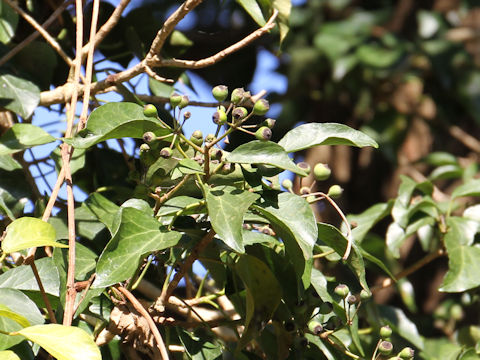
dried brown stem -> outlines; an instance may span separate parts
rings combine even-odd
[[[30,35],[12,49],[0,59],[0,67],[4,64],[24,48],[33,41],[40,36],[40,32],[36,31]],[[68,0],[59,6],[51,15],[41,26],[41,27],[45,29],[52,24],[55,20],[65,9],[69,5],[74,1],[72,0]]]
[[[175,275],[173,279],[169,284],[167,288],[162,291],[162,293],[157,301],[161,307],[166,303],[176,287],[185,274],[191,267],[193,263],[198,257],[199,255],[213,239],[215,235],[215,231],[211,228],[206,235],[202,239],[193,249],[185,261],[181,266],[179,270]]]
[[[51,305],[49,300],[47,296],[37,268],[35,263],[31,260],[30,265],[37,283],[39,287],[40,293],[47,309],[47,311],[49,315],[50,320],[52,323],[56,323],[56,319]]]
[[[132,293],[125,288],[120,286],[116,286],[116,289],[124,295],[131,303],[134,307],[147,321],[154,337],[157,343],[157,346],[161,354],[163,360],[168,360],[169,358],[168,353],[160,333],[155,323],[149,313],[135,297]]]
[[[213,65],[226,57],[250,44],[252,42],[271,30],[275,25],[275,20],[278,14],[276,9],[266,24],[262,27],[256,30],[238,42],[212,56],[199,60],[162,59],[156,59],[155,66],[162,66],[193,69],[197,69]]]
[[[16,12],[24,18],[33,28],[39,32],[50,45],[64,60],[69,66],[73,66],[73,61],[63,50],[56,40],[32,17],[28,14],[15,3],[11,0],[4,0]]]

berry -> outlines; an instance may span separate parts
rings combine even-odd
[[[363,289],[362,289],[360,293],[360,299],[362,300],[366,300],[370,298],[372,294],[367,291]]]
[[[271,118],[268,118],[262,122],[262,126],[266,126],[271,129],[275,126],[276,120]]]
[[[272,135],[272,130],[271,132],[270,128],[263,126],[265,127],[261,127],[255,132],[255,136],[258,140],[262,141],[266,141],[270,140]]]
[[[310,193],[310,188],[306,186],[305,186],[300,189],[300,193],[301,195],[305,195]]]
[[[242,107],[236,107],[232,112],[232,117],[234,121],[234,123],[236,123],[243,119],[247,116],[248,112],[246,108]]]
[[[213,114],[212,118],[213,122],[218,125],[222,125],[226,123],[227,121],[227,116],[224,110],[219,109]]]
[[[212,93],[215,99],[220,102],[224,101],[227,98],[228,94],[228,87],[224,85],[217,85],[219,86],[215,86],[212,90]]]
[[[322,333],[323,331],[323,326],[317,321],[313,320],[308,323],[308,327],[309,331],[316,335],[318,335]]]
[[[391,342],[387,341],[382,341],[379,346],[378,348],[379,352],[383,355],[389,355],[393,350],[393,346]]]
[[[405,360],[409,360],[414,358],[414,355],[415,353],[413,349],[409,347],[405,347],[398,353],[398,357]]]
[[[457,304],[453,304],[450,309],[450,316],[457,321],[462,319],[464,314],[461,305]]]
[[[148,144],[156,140],[156,135],[152,132],[149,131],[144,133],[142,139],[143,137],[144,142]]]
[[[203,144],[203,133],[199,130],[197,130],[193,132],[190,138],[190,141],[195,144],[195,145],[200,146]]]
[[[343,189],[338,185],[332,185],[329,189],[327,195],[332,198],[336,198],[340,197],[343,192]]]
[[[211,160],[221,160],[223,153],[221,149],[213,148],[211,148],[209,152]]]
[[[380,327],[380,337],[383,339],[391,338],[390,337],[392,333],[392,329],[387,325]]]
[[[213,134],[208,134],[205,138],[205,143],[211,143],[215,141],[216,139],[215,135]]]
[[[170,103],[172,107],[173,108],[177,107],[181,102],[182,101],[182,97],[181,95],[177,93],[173,93],[170,97]]]
[[[334,290],[335,294],[343,298],[346,298],[349,292],[349,288],[347,285],[343,284],[340,284],[336,286]]]
[[[150,117],[157,117],[158,113],[156,107],[152,104],[148,104],[144,106],[144,108],[143,112],[145,116]]]
[[[182,96],[180,103],[178,105],[179,108],[182,109],[189,105],[189,100],[188,96],[184,95],[185,96]]]
[[[191,112],[190,111],[186,111],[183,115],[184,120],[188,120],[191,116]]]
[[[172,149],[168,147],[163,147],[160,152],[160,156],[164,158],[169,158],[171,157],[173,153]]]
[[[282,182],[282,186],[286,189],[288,189],[286,190],[292,189],[293,185],[292,181],[289,179],[285,179]]]
[[[149,166],[153,164],[156,160],[154,156],[151,151],[150,146],[147,144],[141,144],[140,147],[140,159],[144,165]]]
[[[311,169],[310,165],[308,163],[304,162],[299,162],[301,163],[296,164],[298,168],[302,170],[306,173],[307,173],[307,175],[310,173]]]
[[[314,167],[313,172],[315,180],[320,181],[322,181],[328,179],[331,173],[331,172],[330,168],[326,165],[321,163],[317,163]]]
[[[347,298],[347,303],[351,305],[356,304],[357,302],[357,297],[354,295],[349,295]]]
[[[259,99],[261,100],[256,101],[253,108],[253,113],[257,115],[263,115],[267,113],[270,107],[269,108],[269,103],[268,101],[264,99]]]
[[[231,94],[231,102],[236,105],[240,104],[244,99],[245,95],[245,90],[242,88],[237,88],[233,90]]]

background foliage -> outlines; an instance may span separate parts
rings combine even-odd
[[[479,131],[479,9],[474,1],[381,1],[315,0],[293,4],[286,0],[222,2],[189,0],[185,3],[149,1],[99,2],[99,24],[116,19],[104,41],[96,43],[92,72],[86,66],[87,48],[75,52],[78,23],[83,23],[84,45],[89,41],[94,2],[86,2],[81,21],[72,1],[0,1],[0,228],[3,232],[0,277],[0,357],[8,359],[46,359],[45,351],[60,359],[120,359],[169,358],[320,359],[412,357],[405,347],[415,349],[415,359],[477,359],[480,339],[478,299],[480,252],[478,246],[480,181],[478,177]],[[220,154],[212,142],[195,146],[194,139],[172,130],[184,121],[189,125],[207,123],[221,102],[227,109],[229,123],[235,108],[251,109],[259,97],[267,97],[276,119],[271,141],[264,142],[241,130],[230,133]],[[231,90],[249,86],[265,50],[278,58],[277,72],[289,80],[286,93],[257,94],[230,108]],[[74,131],[72,93],[76,55],[84,53],[80,95],[90,87],[88,107],[76,114],[80,132]],[[51,195],[56,185],[46,177],[47,172],[63,177],[71,171],[77,201]],[[212,87],[225,83],[230,90],[227,100],[218,102],[193,84],[196,74]],[[317,181],[294,163],[328,164],[333,172],[327,180]],[[181,111],[169,102],[172,91],[193,93],[201,98]],[[254,132],[265,116],[256,114],[241,124]],[[333,184],[345,189],[339,199],[325,196]],[[143,104],[155,103],[159,118],[143,112]],[[277,175],[287,169],[293,181],[291,190]],[[35,31],[29,18],[49,32],[30,40]],[[56,114],[53,126],[42,119],[45,108]],[[69,267],[73,239],[76,243],[76,264]],[[159,151],[171,145],[173,156],[159,157]],[[212,109],[206,117],[195,112],[194,106]],[[200,264],[209,272],[192,271],[192,263]],[[236,53],[220,52],[237,43]],[[269,28],[271,14],[276,14],[274,30]],[[50,189],[46,194],[38,189],[47,182]],[[61,143],[73,145],[73,155],[67,147],[56,147]],[[353,230],[342,221],[344,211]],[[117,94],[115,98],[102,96],[102,92]],[[143,135],[152,131],[157,141]],[[155,38],[165,43],[151,46]],[[252,43],[243,40],[255,33]],[[176,22],[189,13],[175,30]],[[35,271],[43,284],[41,292]]]

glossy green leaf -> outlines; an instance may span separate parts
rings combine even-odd
[[[35,325],[44,323],[44,318],[34,302],[22,292],[16,289],[0,288],[0,303],[12,313],[17,315],[16,318],[21,321],[19,322],[9,317],[0,316],[0,329],[4,331],[15,331],[19,330],[25,326]],[[20,342],[24,339],[17,337],[0,334],[0,350],[6,349]]]
[[[13,37],[15,33],[18,23],[18,14],[14,10],[14,9],[2,1],[0,4],[0,42],[4,44],[8,44]]]
[[[348,215],[347,219],[351,223],[355,223],[356,226],[352,229],[352,236],[354,240],[358,243],[362,242],[365,237],[372,227],[382,219],[387,216],[388,216],[391,210],[393,203],[391,201],[387,203],[380,203],[372,206],[366,210],[362,213],[357,215]]]
[[[395,221],[400,227],[404,228],[408,225],[409,216],[411,216],[411,205],[410,201],[413,194],[416,189],[427,195],[431,195],[433,190],[433,186],[431,182],[427,181],[420,183],[415,182],[414,180],[406,176],[401,176],[401,183],[399,187],[397,199],[396,197],[392,210],[392,216]]]
[[[6,350],[4,351],[0,351],[0,358],[3,360],[21,360],[16,353],[10,350]]]
[[[15,153],[34,146],[49,143],[54,141],[56,139],[42,129],[34,125],[23,123],[16,123],[0,137],[0,155],[6,155]],[[1,96],[1,90],[0,91],[0,98]],[[1,88],[1,82],[0,87]]]
[[[392,329],[394,333],[402,337],[411,343],[420,350],[424,348],[424,343],[423,339],[420,335],[416,326],[405,314],[401,309],[396,308],[389,306],[384,306],[380,305],[378,308],[379,313],[385,321]]]
[[[329,224],[322,223],[318,223],[318,239],[332,248],[341,256],[343,256],[347,247],[348,241],[346,237],[335,227]],[[369,288],[365,276],[365,264],[361,252],[353,241],[351,253],[346,261],[348,266],[357,277],[362,288],[369,291]]]
[[[312,270],[311,277],[311,283],[318,295],[321,299],[322,301],[327,302],[333,303],[334,301],[327,289],[328,283],[327,285],[327,280],[325,276],[322,272],[317,269],[313,268]]]
[[[388,249],[395,258],[400,258],[400,248],[406,239],[412,235],[416,232],[422,227],[426,225],[431,225],[435,224],[435,218],[427,216],[429,217],[423,217],[411,224],[405,229],[401,228],[396,222],[390,224],[387,230],[386,237],[386,244]]]
[[[244,342],[246,334],[251,333],[250,328],[251,323],[256,322],[252,324],[254,328],[262,323],[270,319],[280,303],[282,296],[282,290],[278,281],[268,266],[256,257],[248,255],[242,255],[235,266],[235,270],[244,284],[247,291],[246,296],[246,311],[245,324],[246,330],[242,339]]]
[[[35,278],[32,270],[29,265],[22,265],[8,270],[0,275],[0,288],[8,288],[22,290],[28,290],[39,291],[38,285]],[[39,275],[41,279],[46,293],[56,296],[59,296],[59,277],[57,269],[54,264],[52,258],[47,257],[35,261]]]
[[[421,358],[432,360],[458,360],[459,356],[462,351],[463,346],[458,344],[453,343],[446,338],[436,338],[434,339],[426,339],[424,349],[420,354]]]
[[[246,212],[252,203],[258,199],[259,195],[230,186],[219,186],[212,188],[205,186],[204,189],[208,213],[212,226],[220,239],[231,248],[235,251],[242,253],[245,251],[243,243],[242,231],[243,219]]]
[[[70,171],[72,175],[85,167],[86,157],[85,158],[86,149],[76,149],[73,153],[69,163],[70,165]],[[60,147],[57,147],[49,156],[54,160],[57,173],[59,172],[62,167],[63,163]]]
[[[439,289],[444,292],[462,292],[466,290],[474,288],[480,285],[480,279],[478,275],[480,270],[480,247],[474,246],[470,246],[478,229],[478,222],[460,217],[451,217],[447,219],[448,231],[444,238],[445,246],[447,250],[449,261],[449,268]]]
[[[429,180],[433,181],[443,179],[459,178],[461,177],[463,173],[463,169],[458,165],[455,164],[451,165],[444,165],[436,168],[429,176]]]
[[[272,0],[272,4],[274,9],[278,10],[277,22],[279,27],[280,37],[280,45],[287,35],[289,30],[289,20],[291,12],[292,5],[290,0]]]
[[[332,123],[311,123],[301,125],[291,130],[277,143],[282,146],[286,152],[294,152],[320,145],[348,145],[360,147],[371,146],[377,148],[378,144],[374,140],[364,133],[342,124]]]
[[[14,159],[9,155],[0,155],[0,169],[3,169],[7,171],[11,171],[15,170],[20,169],[22,168],[20,164]]]
[[[185,330],[176,327],[177,333],[189,359],[196,360],[215,360],[221,357],[223,351],[222,347],[218,344],[216,345],[210,342],[196,336],[192,334]]]
[[[83,330],[77,327],[54,324],[38,325],[29,327],[18,331],[18,334],[39,345],[58,360],[102,360],[100,350],[94,342],[92,337]]]
[[[459,198],[457,197],[472,196],[480,196],[480,179],[473,179],[457,187],[452,193],[452,199]]]
[[[248,164],[268,164],[282,169],[291,171],[299,175],[304,176],[307,174],[296,166],[282,147],[273,142],[265,142],[256,140],[239,146],[228,155],[226,159],[228,162]]]
[[[116,232],[102,253],[98,261],[96,271],[96,278],[92,286],[96,288],[109,286],[132,277],[144,256],[154,251],[162,250],[168,248],[177,244],[181,237],[181,234],[175,231],[168,231],[161,228],[161,224],[152,217],[145,213],[134,208],[122,208],[120,215],[120,224]]]
[[[251,231],[243,229],[242,235],[243,239],[243,243],[246,247],[246,245],[262,244],[273,245],[277,245],[281,243],[274,237],[263,233],[258,231]]]
[[[13,320],[21,326],[26,327],[30,326],[30,324],[28,320],[23,316],[17,313],[16,313],[10,309],[5,305],[1,303],[0,304],[0,316],[6,317]]]
[[[263,15],[262,11],[256,0],[236,0],[252,18],[259,26],[263,26],[266,22]]]
[[[401,48],[397,47],[393,49],[389,49],[376,44],[364,44],[357,48],[356,55],[360,62],[365,65],[377,68],[384,68],[392,66],[399,60],[403,52]]]
[[[151,131],[160,136],[166,135],[170,133],[156,118],[148,117],[143,114],[143,107],[134,103],[116,103],[112,102],[104,105],[94,110],[89,117],[86,128],[82,130],[79,134],[72,139],[65,139],[65,142],[73,145],[78,148],[88,148],[98,143],[109,139],[129,137],[132,138],[141,138],[145,132]]]
[[[24,118],[29,118],[39,103],[40,99],[40,89],[33,83],[25,79],[9,74],[2,74],[0,77],[0,106],[1,106],[18,114]]]
[[[198,164],[195,160],[191,159],[182,159],[173,170],[172,172],[171,179],[174,180],[184,176],[188,174],[204,174],[202,166]]]
[[[7,228],[7,233],[1,245],[3,252],[10,253],[30,248],[31,247],[49,246],[56,247],[68,247],[67,245],[59,243],[55,241],[56,236],[55,231],[52,225],[37,218],[23,217],[12,222]]]
[[[11,221],[15,220],[15,216],[13,212],[11,211],[9,207],[6,203],[3,197],[0,197],[0,214],[5,214]]]
[[[173,215],[181,211],[183,215],[189,215],[199,213],[200,207],[204,206],[200,204],[204,201],[197,198],[186,196],[178,196],[172,198],[168,200],[162,205],[157,213],[157,216],[164,216]],[[197,204],[199,206],[193,206]],[[188,210],[184,209],[188,208]],[[204,212],[204,210],[201,211]]]
[[[109,200],[102,195],[98,193],[93,193],[87,198],[82,206],[85,206],[90,212],[96,216],[98,220],[104,224],[109,230],[112,235],[115,220],[117,216],[117,213],[120,207]]]

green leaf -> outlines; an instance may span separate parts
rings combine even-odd
[[[372,206],[362,213],[357,215],[348,215],[348,221],[357,225],[356,227],[352,229],[352,237],[357,243],[361,243],[367,234],[373,226],[390,213],[393,204],[392,200],[387,203],[380,203]]]
[[[213,360],[217,359],[221,356],[222,352],[222,348],[220,345],[216,345],[201,338],[195,336],[194,334],[180,328],[176,327],[177,334],[186,352],[189,359],[196,360]]]
[[[312,285],[320,298],[324,302],[329,302],[333,303],[334,301],[327,289],[327,280],[323,273],[317,269],[313,268],[312,270],[311,277],[311,281]]]
[[[102,358],[100,351],[90,335],[83,330],[77,327],[54,324],[38,325],[19,330],[18,334],[39,345],[58,360],[101,360]]]
[[[69,162],[70,166],[70,171],[72,175],[85,167],[86,157],[85,158],[86,149],[76,149],[73,154]],[[49,156],[54,160],[57,173],[59,172],[63,164],[60,147],[57,147]]]
[[[143,134],[148,131],[152,131],[158,136],[168,135],[170,131],[164,128],[160,121],[155,118],[144,116],[143,109],[140,105],[125,102],[117,103],[112,102],[104,105],[94,110],[89,117],[86,128],[82,130],[79,134],[72,139],[64,139],[64,141],[78,148],[88,148],[98,143],[109,139],[130,137],[131,138],[142,138]]]
[[[438,291],[449,292],[462,292],[466,290],[474,288],[480,285],[480,279],[478,275],[480,270],[480,247],[474,246],[469,246],[472,244],[474,237],[478,230],[478,222],[460,217],[451,217],[447,219],[448,231],[443,239],[446,247],[449,259],[449,268]]]
[[[394,307],[388,306],[379,305],[378,308],[380,315],[385,321],[392,329],[394,333],[399,335],[414,345],[419,349],[422,350],[424,346],[424,342],[422,337],[420,335],[416,326],[405,314],[402,310]]]
[[[261,9],[256,0],[236,0],[252,18],[259,26],[264,26],[266,22]]]
[[[13,320],[21,326],[26,327],[30,326],[29,322],[25,317],[14,312],[5,305],[1,303],[0,304],[0,316],[6,317],[11,319]]]
[[[253,245],[258,243],[270,245],[277,245],[281,243],[274,237],[263,233],[258,231],[251,231],[243,229],[242,235],[243,239],[243,245]]]
[[[1,245],[3,252],[10,253],[30,248],[31,247],[49,246],[56,247],[68,247],[67,245],[59,243],[55,241],[56,236],[55,231],[52,225],[37,218],[23,217],[12,222],[7,228],[7,233]]]
[[[3,0],[0,3],[0,41],[4,44],[8,44],[15,34],[16,29],[18,24],[18,14],[14,11],[12,7],[8,6]]]
[[[348,145],[360,147],[371,146],[377,148],[378,144],[371,138],[367,135],[359,131],[342,124],[332,123],[311,123],[301,125],[291,130],[277,143],[282,146],[287,152],[294,152],[320,145]]]
[[[106,198],[102,195],[98,193],[93,193],[87,198],[82,206],[85,206],[92,214],[96,216],[98,220],[104,224],[109,230],[112,235],[115,219],[120,208],[120,207],[115,204]]]
[[[38,106],[40,99],[40,89],[33,83],[25,79],[9,74],[0,75],[0,106],[1,106],[18,114],[25,119],[29,118],[33,113],[34,109]]]
[[[213,228],[221,240],[227,245],[235,251],[242,253],[245,251],[243,242],[242,231],[243,219],[246,212],[252,203],[258,199],[259,195],[230,186],[219,186],[212,188],[204,186],[205,197],[209,216]]]
[[[456,344],[452,342],[446,338],[436,338],[434,339],[426,339],[424,350],[420,354],[423,359],[436,360],[458,360],[459,355],[462,351],[463,345]]]
[[[0,275],[0,288],[6,288],[22,290],[28,290],[39,291],[38,284],[35,278],[32,270],[29,265],[22,265],[8,270]],[[39,275],[42,281],[46,293],[56,296],[59,296],[59,277],[57,269],[54,264],[52,258],[47,257],[35,261]]]
[[[198,164],[195,160],[191,159],[182,159],[173,170],[172,172],[171,179],[174,180],[183,177],[188,174],[204,174],[202,166]]]
[[[279,168],[291,171],[301,176],[306,176],[305,172],[298,168],[288,156],[284,149],[279,145],[273,142],[265,142],[256,140],[239,146],[228,155],[227,156],[226,161],[234,163],[255,164],[266,164],[275,166]]]
[[[203,205],[201,205],[201,200],[197,198],[186,196],[178,196],[172,198],[168,200],[162,205],[157,213],[157,216],[164,216],[173,215],[181,211],[183,215],[190,215],[199,213],[199,207]],[[197,203],[199,205],[194,207],[190,210],[183,211],[186,207],[190,208]]]
[[[7,351],[0,351],[0,358],[3,360],[21,360],[18,356],[17,354],[10,350],[5,350]]]
[[[480,196],[480,179],[473,179],[468,182],[464,184],[457,187],[452,193],[452,199],[453,199],[466,196]]]
[[[8,131],[0,137],[0,155],[6,155],[15,153],[34,146],[49,143],[54,141],[56,139],[42,129],[34,125],[23,123],[16,123]],[[1,97],[1,90],[0,91],[0,99]],[[0,87],[1,88],[1,82]]]
[[[18,315],[17,320],[21,320],[22,324],[9,317],[0,316],[0,329],[7,332],[20,330],[24,325],[29,326],[31,324],[35,325],[44,323],[44,318],[36,305],[30,298],[20,291],[15,289],[2,289],[0,291],[0,299],[2,306],[8,308],[10,312]],[[0,334],[0,350],[6,349],[21,342],[22,338]],[[1,356],[0,359],[4,360]]]
[[[289,29],[289,20],[291,12],[292,5],[290,0],[273,0],[273,8],[277,10],[278,12],[277,22],[279,27],[280,37],[280,43],[281,45],[288,33]]]
[[[318,239],[332,248],[341,256],[343,256],[347,247],[348,241],[346,237],[335,227],[329,224],[322,223],[318,223]],[[369,292],[369,288],[365,276],[365,264],[361,252],[354,242],[352,244],[352,250],[346,262],[348,266],[357,277],[362,288]]]
[[[395,64],[400,58],[403,52],[402,47],[397,47],[393,49],[386,48],[381,46],[377,44],[364,44],[357,48],[356,55],[360,62],[365,65],[377,68],[384,68],[389,67]]]
[[[7,171],[11,171],[15,170],[20,169],[22,168],[20,164],[14,159],[9,155],[0,155],[0,168],[5,170]]]
[[[268,266],[256,257],[248,255],[242,255],[239,259],[235,266],[235,269],[245,286],[246,290],[246,308],[245,331],[242,337],[243,345],[248,339],[248,334],[252,334],[251,329],[255,330],[262,323],[270,319],[280,303],[282,296],[282,290],[278,281]],[[249,325],[254,321],[253,328]]]
[[[181,233],[174,231],[167,231],[161,228],[161,224],[152,217],[145,213],[134,208],[122,208],[120,215],[120,224],[115,234],[103,251],[98,261],[96,271],[96,279],[91,287],[97,288],[109,286],[132,277],[144,256],[154,251],[162,250],[168,248],[177,244],[181,237]]]

